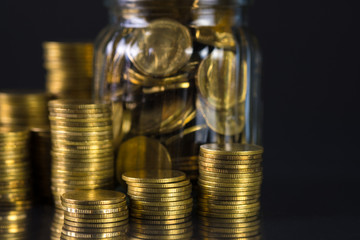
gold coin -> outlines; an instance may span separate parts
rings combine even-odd
[[[210,154],[217,154],[237,156],[257,155],[263,153],[263,148],[260,146],[248,144],[237,144],[235,143],[222,145],[214,143],[209,143],[211,144],[205,144],[200,146],[200,152]]]
[[[257,216],[259,215],[259,211],[250,212],[242,213],[221,213],[209,212],[198,210],[197,213],[202,216],[216,218],[227,218],[225,219],[232,218],[245,218]]]
[[[128,219],[128,215],[124,215],[119,217],[109,217],[111,216],[104,218],[85,218],[73,217],[65,215],[64,217],[65,221],[69,220],[67,221],[82,223],[91,223],[95,224],[106,223],[111,223],[115,222],[124,221]]]
[[[234,107],[227,109],[217,109],[205,102],[205,100],[198,94],[196,102],[196,108],[199,110],[207,125],[211,130],[219,134],[232,136],[233,135],[239,134],[243,131],[245,124],[245,102],[240,104],[235,104]]]
[[[209,153],[201,152],[200,150],[199,156],[199,160],[200,158],[204,161],[211,162],[226,163],[228,162],[225,161],[230,161],[227,163],[231,164],[248,164],[262,162],[262,154],[248,155],[232,155]]]
[[[186,186],[190,184],[190,180],[188,179],[182,181],[171,183],[162,183],[164,184],[158,183],[143,183],[127,182],[128,188],[140,188],[149,189],[154,189],[154,191],[156,191],[155,189],[167,189],[178,188]],[[152,190],[148,190],[150,191]]]
[[[63,229],[74,232],[85,233],[102,233],[121,232],[127,232],[128,228],[128,226],[127,225],[123,226],[112,227],[106,228],[87,228],[75,227],[64,224],[63,227]]]
[[[216,173],[231,174],[246,174],[257,173],[262,172],[262,167],[254,168],[233,169],[216,168],[208,167],[202,166],[204,165],[199,165],[199,169],[200,171]]]
[[[124,226],[128,225],[128,219],[120,221],[105,223],[89,223],[75,222],[66,220],[64,221],[64,225],[73,226],[73,227],[90,228],[109,228],[113,227]]]
[[[209,223],[210,224],[218,223],[225,224],[243,224],[248,223],[259,220],[259,216],[254,216],[239,218],[217,218],[198,215],[199,222],[202,224],[205,222]]]
[[[182,196],[190,196],[191,192],[191,187],[189,190],[182,192],[163,193],[146,193],[134,191],[132,191],[128,189],[128,195],[132,196],[130,197],[137,196],[145,198],[155,198],[153,199],[160,198],[168,198]]]
[[[236,42],[232,31],[228,30],[224,27],[220,28],[220,30],[218,26],[214,27],[203,26],[199,27],[196,27],[196,31],[195,35],[196,37],[196,41],[197,41],[204,44],[217,47],[217,48],[221,48],[229,50],[235,50]]]
[[[71,204],[82,205],[92,205],[111,204],[120,203],[126,200],[126,195],[122,193],[114,191],[104,190],[100,190],[82,191],[78,190],[80,191],[75,191],[66,193],[61,196],[61,200],[64,202]]]
[[[141,210],[158,211],[171,211],[176,210],[174,211],[187,209],[192,208],[193,208],[193,203],[185,205],[171,206],[151,206],[141,205],[131,204],[130,208],[133,209]]]
[[[257,183],[260,181],[262,181],[262,176],[254,177],[244,176],[246,175],[244,173],[242,178],[226,178],[218,176],[213,176],[202,174],[199,178],[205,181],[212,182],[224,183],[228,184],[230,183],[234,184],[238,183],[240,184],[253,183]]]
[[[239,210],[256,208],[260,208],[260,202],[256,202],[247,204],[229,205],[222,204],[224,205],[217,204],[214,204],[210,202],[208,203],[203,201],[201,202],[199,201],[198,205],[204,208],[208,208],[214,210]]]
[[[260,197],[260,192],[259,194],[249,195],[237,195],[233,196],[225,195],[227,196],[222,195],[218,195],[211,193],[200,193],[201,197],[207,199],[211,198],[210,199],[218,201],[255,201],[255,200],[258,201]]]
[[[133,171],[127,172],[122,175],[123,180],[127,181],[128,182],[135,182],[142,183],[140,182],[149,183],[169,183],[182,181],[186,179],[186,177],[185,173],[179,171],[173,170],[136,170],[138,171]]]
[[[128,191],[132,192],[143,193],[165,194],[170,193],[180,193],[188,191],[192,189],[192,185],[190,184],[187,185],[182,187],[168,188],[153,188],[135,187],[131,186],[133,185],[128,185]]]
[[[133,69],[129,69],[127,70],[129,71],[124,74],[126,79],[129,79],[130,82],[136,85],[139,85],[147,87],[160,86],[165,86],[167,87],[172,84],[188,82],[188,73],[182,73],[175,76],[163,77],[158,77],[146,76],[141,74],[137,72]]]
[[[181,234],[169,235],[153,235],[137,233],[131,233],[131,237],[135,237],[143,239],[147,239],[152,240],[152,239],[157,240],[167,240],[184,239],[188,239],[192,237],[193,233],[192,231],[189,232]]]
[[[199,165],[203,167],[215,168],[220,169],[235,169],[233,170],[240,169],[256,169],[261,167],[261,163],[249,164],[227,164],[227,162],[216,163],[204,161],[199,157]]]
[[[218,221],[215,221],[219,219],[211,220],[209,219],[211,218],[204,217],[203,216],[199,222],[200,224],[201,225],[212,228],[245,228],[255,226],[260,226],[260,220],[250,221],[251,222],[234,223],[230,223]]]
[[[131,211],[130,212],[130,216],[137,218],[145,219],[150,220],[169,220],[181,218],[185,218],[191,215],[191,212],[186,213],[182,214],[162,215],[147,215],[139,213],[135,213]]]
[[[127,207],[116,208],[104,209],[85,209],[71,208],[63,206],[64,211],[68,213],[88,214],[104,214],[117,213],[121,213],[125,211],[126,211],[127,214]]]
[[[185,205],[194,203],[193,202],[193,199],[190,197],[187,198],[182,200],[174,201],[163,202],[157,201],[138,200],[134,199],[130,199],[130,204],[133,205],[140,206],[159,207],[172,207]]]
[[[160,201],[161,202],[170,202],[179,201],[187,199],[191,197],[190,194],[186,195],[177,196],[171,197],[160,197],[152,198],[136,195],[131,195],[129,194],[130,199],[133,200],[138,200],[152,202]]]
[[[131,225],[131,229],[141,229],[160,230],[165,230],[178,229],[187,228],[192,226],[192,221],[188,221],[186,222],[175,224],[164,224],[158,225],[150,224],[146,224],[132,223]]]
[[[200,63],[196,80],[200,95],[212,106],[213,106],[217,109],[231,109],[237,104],[241,104],[245,101],[246,89],[245,83],[241,82],[240,83],[236,77],[236,59],[235,52],[222,49],[215,48],[210,55],[209,55]]]
[[[79,238],[103,238],[116,237],[121,236],[125,234],[124,232],[119,232],[101,233],[82,233],[74,232],[66,230],[63,227],[62,232],[62,234],[67,236]]]
[[[140,169],[152,170],[153,169],[170,169],[172,168],[170,155],[165,147],[161,143],[154,139],[142,136],[138,136],[130,139],[121,144],[118,153],[116,163],[116,174],[119,181],[121,181],[121,174],[126,172],[135,170]],[[127,182],[129,180],[123,179]]]
[[[191,206],[190,208],[178,210],[174,210],[168,211],[164,210],[160,211],[144,210],[141,209],[141,210],[133,208],[131,208],[131,212],[132,214],[145,215],[155,215],[153,216],[159,215],[163,216],[168,215],[174,215],[185,214],[193,211]]]
[[[140,219],[138,218],[131,218],[131,225],[135,224],[144,225],[157,225],[153,227],[156,227],[160,225],[162,226],[169,225],[180,224],[191,221],[191,216],[187,216],[187,217],[175,219],[159,220]]]
[[[230,192],[230,193],[234,192],[238,192],[239,194],[242,192],[258,192],[260,191],[260,187],[258,186],[252,187],[246,186],[248,187],[234,187],[228,188],[211,186],[199,184],[197,185],[206,192],[219,192],[219,194],[222,194],[224,192]]]
[[[175,229],[159,229],[161,230],[153,229],[145,229],[139,228],[133,229],[133,231],[132,232],[137,234],[160,235],[160,236],[165,235],[172,235],[183,234],[194,231],[192,227],[185,227],[187,228]]]
[[[61,99],[59,100],[53,100],[49,101],[48,106],[49,104],[49,108],[56,108],[75,109],[100,109],[109,109],[110,107],[110,105],[106,103],[101,102],[97,102],[86,100],[67,100]]]
[[[84,114],[58,114],[53,113],[55,114],[50,113],[49,120],[66,122],[70,124],[71,123],[80,124],[82,123],[86,125],[87,124],[102,122],[107,122],[112,119],[110,114],[98,114],[94,116],[96,117],[90,117],[94,115]]]
[[[88,132],[94,133],[101,132],[107,133],[111,131],[112,131],[112,126],[107,125],[109,126],[95,127],[70,127],[55,125],[52,122],[51,125],[51,130],[54,131],[74,132],[81,132],[79,133]]]
[[[245,178],[243,179],[252,178],[261,177],[262,175],[262,171],[257,172],[253,173],[238,173],[240,174],[232,173],[221,173],[215,172],[205,171],[200,168],[199,167],[199,172],[201,176],[207,176],[221,178],[234,179],[238,179]]]
[[[128,210],[122,210],[118,212],[106,213],[99,213],[95,214],[91,213],[74,213],[66,211],[64,211],[64,216],[67,217],[65,216],[76,218],[83,218],[92,219],[111,218],[119,218],[124,216],[128,216]]]
[[[133,38],[129,46],[127,54],[134,66],[146,75],[159,76],[168,76],[178,71],[189,61],[192,54],[192,42],[189,30],[184,26],[176,21],[169,19],[158,19],[153,21],[145,28],[136,29],[133,34]],[[149,52],[148,50],[151,45],[152,52]]]
[[[203,178],[199,178],[198,181],[198,185],[204,185],[209,187],[222,188],[253,188],[257,187],[260,188],[262,183],[261,179],[258,181],[241,183],[237,182],[231,182],[227,183],[222,182],[210,181],[204,180]]]
[[[217,233],[204,231],[203,229],[200,229],[199,232],[200,235],[205,236],[221,238],[235,238],[237,239],[241,238],[254,237],[260,234],[260,231],[258,230],[248,232],[232,233]]]
[[[204,226],[200,224],[199,227],[199,229],[201,229],[210,233],[223,233],[227,234],[236,233],[244,233],[248,232],[259,231],[260,229],[260,225],[256,225],[243,227],[232,227],[234,228],[226,227],[210,227]]]

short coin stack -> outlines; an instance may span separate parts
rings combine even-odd
[[[64,193],[72,190],[99,189],[108,189],[113,187],[114,169],[114,162],[112,136],[111,109],[108,104],[100,103],[95,103],[85,100],[54,100],[49,102],[51,132],[52,144],[52,184],[51,188],[55,201],[55,206],[61,209],[60,196]]]
[[[199,233],[200,237],[208,239],[226,238],[251,239],[255,240],[260,239],[260,222],[259,217],[260,203],[259,201],[262,178],[262,158],[263,148],[255,145],[235,144],[227,144],[223,145],[215,144],[205,144],[200,147],[199,166],[199,178],[198,182],[199,188],[198,208],[199,220]]]
[[[47,91],[51,93],[58,98],[85,99],[91,99],[91,94],[92,76],[93,44],[88,42],[43,42],[44,58],[44,66],[47,71],[46,80],[46,85]]]
[[[80,190],[68,192],[62,195],[61,199],[64,212],[64,223],[62,230],[61,239],[122,239],[125,237],[128,230],[128,211],[125,194],[118,192],[106,190]]]
[[[44,126],[49,124],[48,117],[48,113],[47,104],[49,99],[49,95],[44,92],[34,91],[0,91],[0,125],[4,126],[25,127],[37,127]]]
[[[5,127],[0,127],[0,210],[13,210],[25,209],[29,207],[31,203],[30,164],[28,156],[28,147],[29,131],[25,129],[16,129]]]
[[[128,194],[130,199],[131,233],[132,239],[191,239],[193,231],[191,217],[193,202],[191,195],[191,184],[183,172],[172,170],[139,170],[137,171],[131,171],[124,173],[122,177],[128,185]]]
[[[34,171],[33,170],[34,188],[35,199],[42,203],[51,201],[51,157],[50,153],[51,147],[51,141],[50,130],[49,126],[39,128],[32,128],[31,131],[30,152],[32,164]]]

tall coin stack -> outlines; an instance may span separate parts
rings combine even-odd
[[[126,239],[126,234],[128,230],[128,211],[126,199],[126,195],[122,193],[108,190],[79,190],[68,192],[62,195],[61,199],[64,212],[64,223],[62,230],[61,239],[67,240],[68,239]]]
[[[260,191],[262,179],[262,158],[263,148],[256,145],[234,144],[227,144],[223,145],[215,144],[205,144],[200,147],[199,160],[199,178],[198,182],[199,188],[198,208],[199,222],[199,233],[200,237],[206,239],[211,238],[218,239],[216,238],[260,239],[260,221],[259,217],[260,203]]]
[[[49,95],[44,92],[32,91],[2,91],[0,94],[0,126],[31,127],[29,128],[45,126],[49,124],[48,117],[48,113],[47,104],[49,99]]]
[[[192,185],[183,172],[172,170],[139,170],[137,171],[131,171],[124,173],[122,177],[128,185],[128,195],[130,199],[130,215],[131,227],[130,232],[133,239],[191,239],[193,232],[191,217],[193,202],[191,195]]]
[[[51,156],[50,152],[51,148],[51,142],[50,129],[48,125],[47,127],[37,128],[32,128],[31,131],[30,154],[33,167],[34,185],[33,183],[35,196],[39,202],[49,202],[52,196],[51,193]]]
[[[30,163],[28,160],[28,143],[29,133],[27,130],[7,128],[8,127],[0,127],[0,239],[21,239],[25,238],[28,224],[28,214],[27,210],[30,208],[31,200],[31,196],[30,192],[31,188],[30,181]]]
[[[92,74],[93,58],[93,44],[89,42],[43,42],[44,60],[44,66],[47,72],[46,79],[46,90],[58,98],[79,99],[91,99],[92,80],[93,72]]]
[[[21,209],[28,208],[31,202],[30,165],[28,157],[28,144],[29,134],[28,130],[22,129],[17,130],[5,127],[0,127],[1,131],[0,132],[0,210],[5,209]]]
[[[55,202],[56,207],[61,208],[60,197],[63,193],[73,190],[98,189],[108,189],[113,187],[114,173],[114,161],[113,152],[112,133],[111,110],[110,105],[102,103],[94,103],[90,101],[82,100],[52,100],[49,104],[52,145],[52,185],[51,187]]]

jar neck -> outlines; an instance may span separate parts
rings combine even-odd
[[[170,18],[178,21],[181,23],[186,24],[190,23],[191,15],[192,0],[151,0],[153,1],[145,0],[117,0],[116,13],[116,19],[118,19],[118,23],[126,27],[144,27],[148,25],[150,21],[160,18]]]
[[[248,6],[199,6],[193,8],[192,13],[192,21],[191,25],[194,26],[220,26],[218,27],[248,26]]]

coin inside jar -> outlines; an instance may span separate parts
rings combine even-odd
[[[127,50],[128,56],[137,69],[145,74],[157,76],[168,76],[176,72],[186,64],[189,60],[193,51],[192,44],[192,40],[188,29],[177,21],[169,19],[158,19],[151,22],[147,27],[142,29],[141,28],[134,30],[132,41]]]

